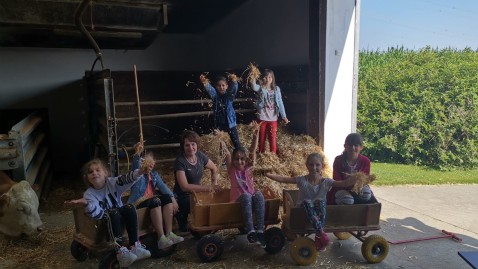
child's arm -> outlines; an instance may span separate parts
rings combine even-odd
[[[249,151],[251,163],[252,166],[255,166],[256,161],[257,157],[256,151],[257,151],[259,135],[260,125],[260,123],[254,122],[252,124],[251,122],[253,133],[251,145]]]
[[[80,199],[65,200],[64,203],[66,205],[70,205],[75,206],[77,205],[86,206],[87,202],[85,198],[78,198]]]
[[[332,185],[334,186],[332,187],[347,187],[355,185],[355,184],[357,181],[357,177],[348,177],[344,180],[334,181]]]
[[[204,87],[207,92],[212,99],[214,99],[215,98],[217,94],[216,89],[212,86],[207,78],[206,78],[204,74],[203,73],[200,77],[200,80]]]
[[[279,113],[281,117],[285,124],[288,124],[289,122],[289,121],[286,115],[285,109],[282,98],[280,89],[277,85],[276,88],[276,92],[275,90],[277,97],[277,105],[279,109]]]
[[[290,177],[278,175],[273,174],[269,173],[266,173],[266,176],[273,180],[278,181],[276,182],[287,183],[292,183],[290,184],[296,183],[296,178],[294,177]]]
[[[232,83],[231,87],[228,88],[228,92],[229,92],[231,97],[234,98],[236,96],[238,89],[238,77],[234,74],[232,73],[227,76]]]

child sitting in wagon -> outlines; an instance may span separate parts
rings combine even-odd
[[[258,142],[258,134],[260,126],[254,122],[252,124],[253,133],[254,132],[249,152],[249,159],[244,148],[238,147],[233,150],[232,157],[224,141],[221,141],[222,151],[226,161],[228,175],[231,183],[230,202],[240,202],[243,219],[245,223],[248,241],[259,245],[263,248],[266,248],[266,241],[264,236],[265,200],[264,195],[259,191],[255,191],[254,187],[253,170],[256,159],[256,153]],[[256,214],[257,229],[254,229],[253,220],[253,212]]]
[[[266,173],[266,176],[278,182],[296,184],[299,190],[299,195],[298,204],[305,209],[308,220],[313,226],[316,232],[315,237],[315,242],[316,248],[320,251],[324,251],[330,240],[327,235],[323,230],[325,224],[326,214],[326,196],[328,191],[333,187],[345,187],[354,185],[357,180],[357,177],[350,177],[342,181],[336,181],[330,178],[323,178],[322,173],[325,167],[324,162],[324,157],[318,153],[311,153],[306,160],[306,166],[309,173],[303,176],[293,177],[284,176]]]

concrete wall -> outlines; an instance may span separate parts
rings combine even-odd
[[[327,4],[328,8],[327,27],[326,64],[325,107],[324,146],[324,151],[332,164],[334,157],[343,152],[343,146],[346,136],[355,130],[355,110],[356,93],[354,93],[354,60],[354,55],[357,51],[355,31],[355,23],[356,17],[355,0],[342,0],[340,1],[328,0]]]

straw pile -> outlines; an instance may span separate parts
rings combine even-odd
[[[289,176],[296,176],[308,174],[305,164],[306,157],[310,154],[316,152],[323,154],[321,147],[315,141],[312,137],[305,135],[294,135],[287,131],[286,128],[280,127],[277,134],[277,143],[278,153],[274,154],[268,151],[268,145],[266,142],[266,152],[258,155],[254,171],[255,187],[260,190],[265,189],[269,189],[274,192],[276,196],[281,197],[283,188],[291,189],[295,189],[296,185],[279,183],[264,176],[266,172]],[[218,184],[224,187],[230,188],[229,178],[228,180],[226,168],[223,164],[223,158],[220,147],[220,142],[225,140],[230,149],[232,144],[227,133],[222,132],[218,137],[211,134],[201,136],[201,145],[200,150],[204,152],[212,161],[220,167],[221,176]],[[256,128],[253,124],[249,125],[238,124],[237,128],[241,142],[244,148],[249,149],[252,141],[253,129]],[[324,157],[326,167],[323,174],[324,177],[332,177],[331,169],[328,160]],[[203,184],[208,184],[210,181],[210,174],[207,170],[203,178]]]

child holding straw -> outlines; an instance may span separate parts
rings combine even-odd
[[[265,150],[265,143],[266,135],[268,138],[269,146],[271,152],[276,153],[277,151],[276,143],[277,123],[279,115],[283,120],[285,124],[289,123],[286,114],[282,98],[280,89],[276,84],[275,77],[273,71],[265,68],[263,77],[259,86],[256,82],[260,75],[260,73],[256,66],[251,64],[250,67],[249,81],[253,90],[257,93],[257,99],[256,106],[259,120],[261,123],[259,134],[259,151],[264,154]]]
[[[267,173],[266,176],[278,182],[296,184],[299,190],[299,195],[298,204],[304,208],[308,220],[313,226],[316,231],[315,240],[316,249],[323,252],[330,241],[327,235],[323,230],[326,218],[326,196],[329,190],[333,187],[343,187],[352,186],[357,182],[357,177],[350,177],[342,181],[336,181],[330,178],[323,178],[322,173],[325,167],[324,162],[324,156],[318,153],[311,153],[306,160],[306,165],[308,172],[308,174],[304,176],[292,177],[284,176]]]
[[[231,156],[225,142],[221,140],[221,148],[226,161],[228,175],[231,184],[230,197],[230,202],[239,202],[241,205],[241,209],[249,243],[257,244],[266,249],[266,241],[264,236],[265,200],[264,195],[259,191],[255,191],[254,186],[253,169],[256,159],[256,152],[258,141],[259,124],[252,122],[253,136],[248,159],[245,149],[241,147],[235,148]],[[257,224],[255,230],[253,223],[253,211],[256,217]]]
[[[228,133],[235,148],[241,147],[241,145],[236,125],[236,114],[233,106],[233,102],[238,90],[238,77],[234,74],[229,74],[228,78],[231,84],[229,85],[226,77],[221,76],[217,78],[215,83],[216,87],[212,86],[204,74],[200,75],[200,81],[213,101],[214,121],[214,127],[220,130]]]

